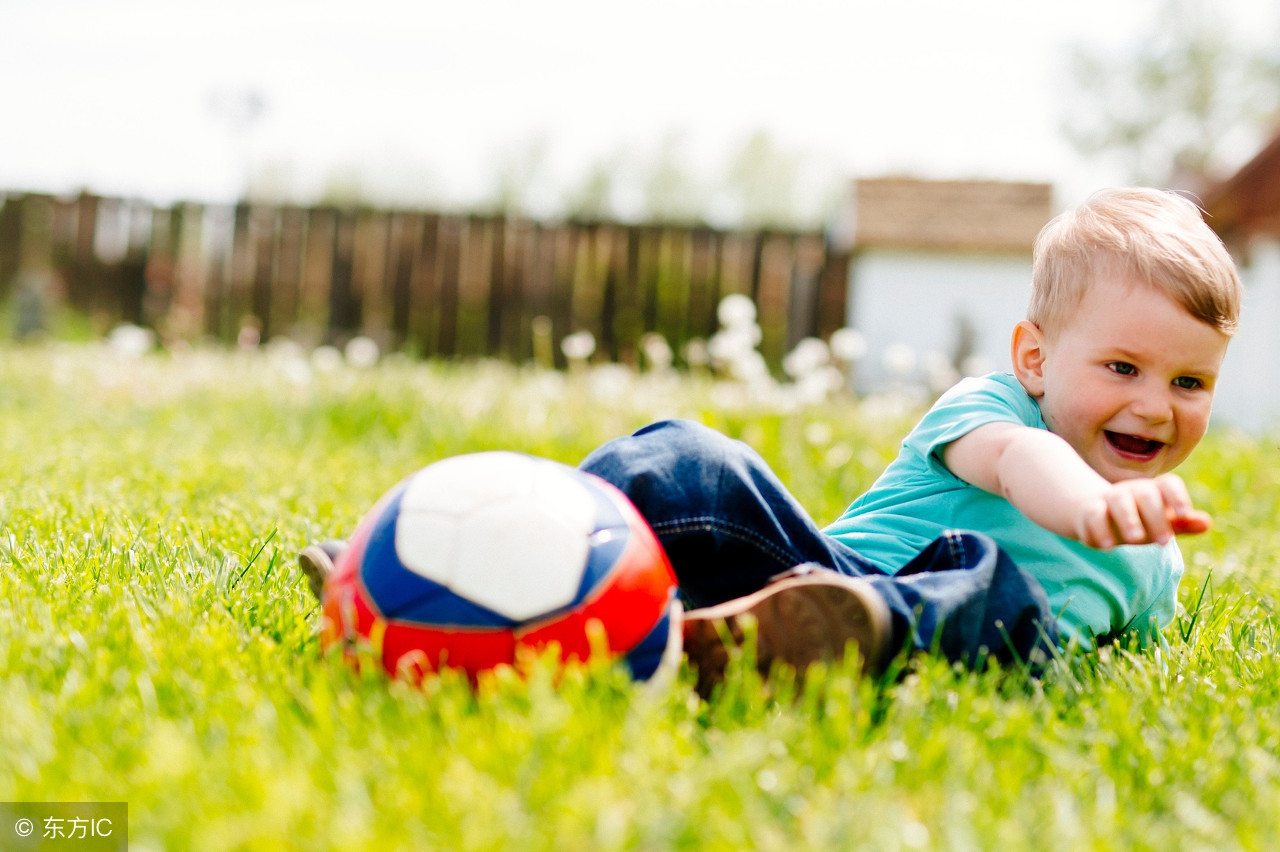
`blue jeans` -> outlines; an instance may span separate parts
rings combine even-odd
[[[749,594],[765,586],[772,577],[801,563],[814,563],[847,575],[865,578],[885,599],[892,613],[894,647],[936,651],[951,660],[975,667],[988,657],[1003,661],[1043,661],[1058,639],[1045,593],[1037,580],[1021,570],[986,534],[950,531],[924,549],[896,574],[888,574],[847,545],[823,533],[752,448],[698,423],[676,420],[656,423],[599,447],[582,462],[581,468],[614,484],[629,497],[654,530],[671,562],[686,604],[699,608]]]

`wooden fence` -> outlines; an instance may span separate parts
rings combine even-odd
[[[844,324],[848,257],[832,253],[820,232],[732,232],[703,227],[586,222],[548,223],[492,216],[320,207],[179,204],[169,207],[85,194],[73,198],[0,194],[0,302],[13,294],[24,273],[50,271],[68,306],[92,318],[100,330],[122,321],[154,327],[162,337],[235,341],[246,326],[255,328],[263,341],[282,333],[309,345],[325,342],[341,345],[355,334],[367,334],[385,347],[424,357],[496,356],[520,361],[534,356],[533,317],[549,317],[553,341],[581,329],[597,338],[597,358],[635,363],[639,339],[648,331],[660,331],[678,352],[685,341],[714,333],[717,301],[729,293],[749,294],[758,305],[765,357],[774,365],[802,336],[827,334]]]

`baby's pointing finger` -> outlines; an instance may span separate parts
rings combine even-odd
[[[1167,474],[1154,480],[1159,490],[1168,514],[1174,517],[1183,517],[1192,513],[1193,505],[1187,488],[1182,478],[1174,474]]]
[[[1206,532],[1212,528],[1212,517],[1206,512],[1193,509],[1189,514],[1172,518],[1170,522],[1173,532],[1177,535],[1200,534]]]

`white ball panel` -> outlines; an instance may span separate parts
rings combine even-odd
[[[402,510],[397,519],[395,527],[395,551],[403,565],[412,572],[447,587],[454,583],[459,562],[457,558],[459,525],[457,518],[426,512],[406,512]]]
[[[569,529],[587,535],[594,531],[597,511],[596,503],[585,485],[572,474],[555,462],[543,461],[537,466],[533,487],[533,497],[536,505],[555,515]]]
[[[523,499],[490,506],[461,520],[458,533],[457,573],[451,586],[453,592],[509,618],[520,620],[532,618],[570,603],[579,587],[589,548],[588,533],[566,527],[552,507],[545,509],[532,506]]]
[[[411,479],[402,498],[401,511],[425,511],[457,516],[464,515],[498,499],[528,494],[532,491],[537,468],[547,463],[517,453],[496,451],[457,456],[441,460],[425,467]]]
[[[488,452],[445,459],[421,470],[407,485],[396,526],[396,551],[407,570],[445,586],[458,595],[513,620],[528,620],[571,603],[579,587],[598,510],[589,488],[559,463],[514,453]]]

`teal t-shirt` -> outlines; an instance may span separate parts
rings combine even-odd
[[[997,373],[964,380],[943,395],[905,438],[900,453],[868,491],[852,503],[845,513],[825,530],[885,570],[895,572],[947,529],[974,530],[986,533],[1044,587],[1064,641],[1076,638],[1089,647],[1095,638],[1135,629],[1144,639],[1172,622],[1184,562],[1175,540],[1166,545],[1126,545],[1107,551],[1093,549],[1045,530],[1034,523],[1003,498],[966,483],[947,470],[941,456],[946,445],[987,422],[1010,422],[1047,430],[1037,404],[1011,374]]]

